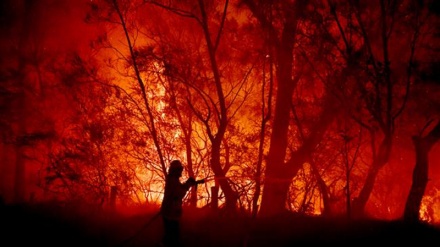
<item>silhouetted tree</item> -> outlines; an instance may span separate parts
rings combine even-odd
[[[412,182],[411,188],[408,195],[406,203],[403,217],[405,221],[412,222],[418,222],[420,219],[420,208],[423,196],[424,196],[426,187],[428,182],[428,178],[429,162],[428,155],[431,149],[435,144],[439,142],[440,138],[440,121],[430,130],[430,132],[424,136],[414,136],[413,141],[416,154],[416,159],[415,166],[413,171]]]
[[[356,93],[362,101],[361,105],[363,110],[357,110],[353,107],[352,115],[355,120],[370,133],[372,160],[363,186],[358,195],[353,201],[353,214],[358,217],[362,216],[379,172],[388,163],[392,148],[397,119],[405,108],[410,89],[410,85],[413,80],[414,63],[419,42],[422,27],[426,24],[426,15],[423,10],[424,6],[412,1],[397,1],[393,2],[379,1],[379,4],[371,2],[344,2],[328,1],[330,9],[336,23],[347,54],[347,63],[358,72]],[[401,30],[407,30],[404,38],[395,39],[394,37],[400,34]],[[371,22],[366,19],[366,12],[370,21],[372,15],[377,16],[376,21]],[[402,59],[402,49],[405,53],[406,58]],[[356,46],[354,42],[360,42],[361,46]],[[405,40],[404,47],[401,40]],[[341,23],[343,18],[345,24]],[[401,18],[405,16],[405,20]]]

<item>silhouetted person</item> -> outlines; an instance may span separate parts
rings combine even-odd
[[[170,164],[166,178],[165,188],[164,192],[164,196],[161,207],[161,213],[163,221],[164,229],[164,235],[163,242],[165,246],[170,247],[179,246],[180,242],[180,221],[182,214],[182,201],[190,187],[196,185],[196,182],[194,178],[190,178],[184,183],[179,182],[182,175],[183,167],[182,163],[178,160],[173,160]]]

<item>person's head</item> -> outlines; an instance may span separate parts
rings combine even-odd
[[[168,171],[168,175],[172,176],[181,177],[183,169],[183,167],[182,163],[178,160],[173,160],[170,164]]]

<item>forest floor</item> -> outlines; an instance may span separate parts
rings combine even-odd
[[[322,217],[307,217],[289,214],[263,219],[259,218],[255,219],[248,217],[236,215],[223,215],[200,209],[187,209],[182,220],[182,245],[194,247],[204,246],[219,247],[303,246],[325,244],[354,245],[417,244],[417,246],[426,245],[440,242],[440,227],[421,223],[409,224],[398,220],[388,221],[370,219],[366,220],[327,219]],[[53,206],[49,207],[9,206],[1,205],[0,210],[0,246],[6,247],[13,246],[107,246],[112,247],[121,246],[159,246],[162,234],[162,223],[157,211],[150,210],[140,211],[133,211],[129,214],[121,214],[97,212],[80,213],[75,210],[68,210]]]

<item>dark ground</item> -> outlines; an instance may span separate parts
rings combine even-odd
[[[268,219],[261,219],[253,220],[247,217],[222,215],[210,213],[199,209],[191,211],[187,208],[182,224],[182,246],[243,247],[326,245],[334,244],[355,246],[390,245],[404,244],[431,245],[436,246],[440,241],[440,226],[435,226],[424,224],[407,224],[400,221],[361,220],[353,221],[342,219],[327,219],[320,217],[304,217],[288,214]],[[67,213],[66,208],[42,206],[6,206],[1,207],[0,220],[1,224],[0,237],[0,246],[6,247],[13,246],[115,246],[157,246],[160,241],[162,232],[161,218],[155,213],[139,212],[125,215],[90,211],[86,213],[72,212]]]

